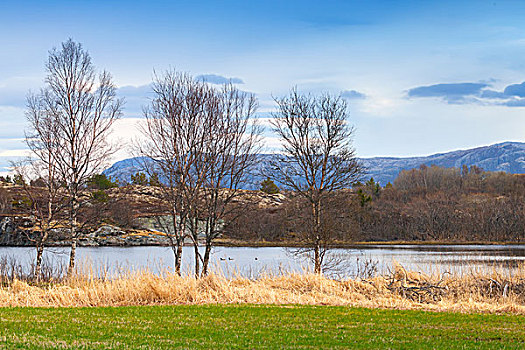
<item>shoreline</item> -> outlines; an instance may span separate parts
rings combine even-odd
[[[456,241],[452,242],[442,241],[363,241],[359,242],[349,242],[347,243],[341,242],[333,244],[330,248],[347,248],[349,249],[359,247],[374,247],[379,246],[383,247],[394,246],[496,246],[501,245],[516,246],[525,245],[525,241],[521,242],[513,242],[481,241],[474,241],[462,242]],[[229,247],[251,247],[255,248],[272,247],[295,248],[304,248],[305,246],[295,242],[247,242],[241,241],[230,240],[226,241],[217,241],[214,246]]]
[[[400,247],[419,246],[423,247],[428,246],[521,246],[525,245],[525,241],[521,242],[473,241],[464,242],[456,241],[452,242],[442,241],[363,241],[359,242],[344,242],[334,243],[330,248],[337,249],[347,249],[369,247]],[[229,247],[233,248],[237,247],[256,248],[308,248],[297,242],[269,242],[265,241],[257,242],[252,242],[233,240],[219,240],[212,246],[217,247]],[[130,245],[109,244],[105,245],[78,245],[79,248],[94,248],[119,247],[123,248],[142,247],[170,247],[170,245],[162,244],[144,244]],[[36,248],[32,245],[0,245],[0,248]],[[46,248],[68,248],[69,245],[56,245],[46,245]],[[193,247],[193,245],[186,243],[184,247]],[[198,246],[205,246],[201,244]]]

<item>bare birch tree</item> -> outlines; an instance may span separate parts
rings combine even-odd
[[[35,218],[36,224],[35,230],[27,238],[36,245],[36,255],[34,275],[37,280],[41,277],[42,260],[45,247],[48,243],[53,229],[57,227],[66,204],[60,184],[59,176],[54,155],[57,151],[57,126],[52,117],[46,113],[38,96],[28,95],[26,117],[29,123],[29,130],[26,136],[25,141],[31,152],[31,156],[27,161],[18,163],[14,167],[16,175],[23,180],[21,184],[30,202],[30,214]],[[31,182],[31,178],[36,179]]]
[[[352,139],[354,132],[348,121],[349,114],[346,101],[340,97],[326,94],[319,96],[302,95],[294,88],[288,96],[276,100],[279,109],[273,115],[274,132],[279,136],[284,151],[270,165],[273,179],[286,188],[295,192],[306,200],[310,207],[309,223],[301,230],[308,250],[313,252],[314,273],[322,273],[323,260],[330,243],[330,232],[326,230],[328,219],[324,204],[329,193],[349,187],[359,179],[362,171],[352,146]]]
[[[123,101],[116,97],[116,88],[109,73],[104,71],[97,76],[96,71],[89,54],[80,44],[69,39],[58,48],[51,49],[46,66],[47,75],[45,81],[45,86],[36,98],[38,102],[34,104],[36,115],[45,115],[53,125],[55,147],[52,156],[58,173],[67,193],[69,201],[69,223],[71,246],[68,272],[72,273],[75,266],[75,259],[78,236],[80,199],[83,190],[89,178],[100,171],[116,149],[108,142],[108,136],[115,121],[120,117]]]
[[[203,82],[195,81],[190,75],[169,71],[161,76],[157,76],[152,86],[155,96],[150,106],[145,110],[146,124],[142,131],[145,141],[137,147],[143,160],[145,171],[150,175],[157,173],[160,179],[164,202],[170,207],[171,226],[165,230],[175,256],[175,271],[180,274],[182,249],[186,237],[193,243],[195,259],[195,277],[202,275],[207,274],[210,255],[213,242],[220,232],[221,223],[228,211],[228,205],[238,194],[238,187],[244,181],[248,171],[254,163],[260,131],[252,118],[258,104],[254,96],[240,91],[230,84],[224,86],[222,90],[218,90]],[[199,234],[204,234],[206,243],[203,257],[199,250]]]
[[[260,149],[261,129],[254,117],[258,105],[256,96],[240,91],[231,84],[226,84],[218,94],[220,101],[220,112],[215,115],[208,144],[202,158],[203,165],[206,169],[200,205],[202,212],[199,216],[204,222],[205,247],[203,261],[202,275],[206,275],[208,271],[210,255],[214,240],[220,235],[225,219],[234,220],[237,207],[230,205],[241,194],[239,188],[246,183],[247,178],[257,161],[257,154]]]
[[[182,249],[194,208],[194,204],[202,185],[205,169],[195,166],[204,151],[207,140],[212,134],[209,130],[211,126],[209,115],[215,113],[218,108],[218,102],[214,97],[213,90],[205,83],[196,81],[189,75],[176,72],[172,70],[156,76],[152,86],[154,97],[149,107],[144,110],[146,122],[141,131],[144,139],[137,147],[137,151],[143,158],[143,168],[150,176],[155,173],[159,175],[162,199],[169,208],[171,220],[169,227],[164,228],[174,255],[175,272],[181,274]],[[197,253],[196,259],[200,258]]]

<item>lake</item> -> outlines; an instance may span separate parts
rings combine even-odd
[[[425,272],[442,272],[461,273],[473,269],[510,271],[525,264],[525,245],[374,245],[332,250],[327,261],[336,267],[326,272],[338,278],[353,277],[374,265],[380,273],[388,272],[396,262],[410,270]],[[297,257],[293,254],[294,250],[290,248],[272,247],[216,247],[213,251],[211,261],[212,269],[228,275],[237,274],[252,278],[264,273],[299,272],[309,269],[310,264],[308,259]],[[170,247],[145,246],[141,247],[79,247],[77,253],[77,265],[91,268],[98,273],[104,270],[113,275],[119,271],[149,270],[155,273],[173,269],[173,253]],[[35,249],[24,247],[0,247],[0,257],[13,258],[24,266],[28,266],[34,261]],[[47,248],[44,258],[47,263],[67,265],[69,248]],[[194,258],[193,247],[183,247],[183,271],[191,274]]]

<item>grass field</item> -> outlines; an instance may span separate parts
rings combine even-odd
[[[370,309],[335,306],[268,306],[246,305],[186,305],[182,306],[158,306],[75,308],[0,308],[0,348],[20,348],[29,349],[52,348],[79,348],[100,349],[123,348],[211,348],[215,349],[232,348],[246,349],[321,348],[394,348],[435,349],[479,348],[486,349],[502,348],[511,349],[525,348],[525,316],[512,315],[437,313],[421,311]]]

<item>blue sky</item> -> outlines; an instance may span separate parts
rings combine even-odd
[[[272,97],[284,95],[294,86],[305,92],[318,93],[324,91],[343,94],[349,101],[352,122],[356,128],[355,145],[359,156],[393,156],[422,155],[507,141],[525,141],[525,59],[525,2],[511,1],[226,1],[219,2],[200,1],[5,1],[0,2],[0,167],[23,150],[25,96],[29,90],[37,90],[42,84],[47,51],[71,37],[88,49],[96,66],[110,71],[127,101],[124,117],[115,134],[126,141],[133,134],[141,116],[141,105],[147,102],[153,70],[162,71],[170,67],[202,76],[211,82],[234,78],[240,88],[257,94],[260,100],[260,113],[263,118],[274,108]],[[268,146],[275,145],[275,141],[267,134]]]

